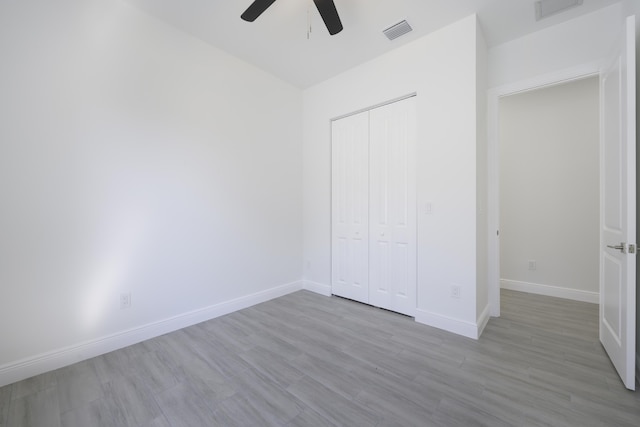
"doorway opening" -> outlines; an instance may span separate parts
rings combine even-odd
[[[591,76],[503,97],[499,101],[499,127],[498,132],[500,168],[499,183],[500,197],[500,288],[597,304],[599,300],[600,149],[599,96],[599,76]]]
[[[500,108],[501,100],[511,96],[521,95],[591,78],[598,79],[600,74],[600,64],[596,62],[514,83],[494,88],[488,91],[488,163],[489,177],[488,200],[488,220],[489,238],[488,257],[489,261],[488,272],[490,313],[492,317],[500,317],[500,300],[501,270],[500,263],[502,232],[500,228],[501,193],[500,182],[501,173],[500,148]],[[544,270],[544,265],[538,265],[538,259],[526,256],[525,271],[538,271],[539,268]],[[571,250],[571,242],[562,242],[567,251]],[[534,261],[532,267],[536,270],[529,270],[530,261]]]

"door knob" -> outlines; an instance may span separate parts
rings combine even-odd
[[[626,246],[624,242],[621,242],[620,245],[607,245],[608,248],[619,250],[623,253],[625,253],[625,246]]]

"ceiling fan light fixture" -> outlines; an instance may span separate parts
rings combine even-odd
[[[406,20],[403,20],[395,24],[384,30],[383,31],[384,35],[391,41],[399,37],[412,31],[412,28]]]
[[[536,21],[540,21],[540,20],[564,11],[583,4],[583,0],[540,0],[535,2],[535,11]]]

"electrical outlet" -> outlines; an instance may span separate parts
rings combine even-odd
[[[461,290],[460,286],[456,285],[452,285],[451,288],[451,298],[459,299],[460,298]]]
[[[120,309],[127,309],[131,307],[131,293],[122,293],[120,296]]]
[[[535,271],[537,268],[537,264],[536,260],[529,260],[528,263],[528,269],[532,271]]]

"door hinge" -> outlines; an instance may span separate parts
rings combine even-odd
[[[629,244],[628,247],[628,253],[631,254],[635,254],[636,252],[636,248],[635,244]]]

